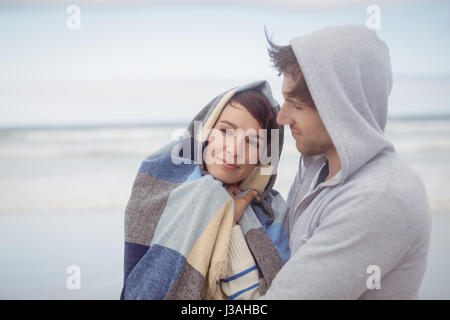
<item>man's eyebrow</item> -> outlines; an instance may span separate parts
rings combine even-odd
[[[285,99],[283,100],[289,101],[295,104],[301,103],[300,102],[300,101],[298,97],[292,94],[286,92],[282,92],[284,93],[282,94],[287,96],[283,98]]]
[[[283,91],[282,93],[283,95],[288,97],[290,98],[294,98],[296,97],[295,94],[293,94],[290,92]]]
[[[293,99],[295,99],[296,98],[286,98],[283,100],[288,101],[292,103],[297,104],[299,103]]]

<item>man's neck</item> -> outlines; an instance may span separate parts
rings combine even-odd
[[[328,161],[328,167],[329,173],[325,180],[326,181],[334,177],[341,169],[341,164],[339,156],[337,153],[336,149],[334,147],[324,154],[325,155]]]

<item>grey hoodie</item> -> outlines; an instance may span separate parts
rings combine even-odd
[[[290,41],[318,111],[340,157],[342,169],[332,178],[309,189],[326,159],[324,156],[301,156],[299,164],[299,169],[287,199],[290,212],[290,242],[291,258],[279,272],[263,299],[415,299],[425,272],[431,225],[428,203],[423,183],[414,171],[396,155],[394,147],[384,136],[387,115],[388,99],[392,86],[392,74],[388,47],[373,31],[364,26],[332,26]],[[381,280],[376,287],[378,274]]]

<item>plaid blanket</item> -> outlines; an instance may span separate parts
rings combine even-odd
[[[259,81],[240,87],[234,88],[218,96],[202,109],[190,123],[184,137],[180,140],[171,142],[149,156],[142,162],[135,180],[125,214],[125,237],[124,280],[121,299],[227,299],[220,288],[220,281],[226,277],[228,251],[234,212],[234,201],[227,192],[222,182],[216,179],[206,171],[203,161],[197,161],[198,154],[191,150],[203,150],[207,143],[208,138],[204,130],[211,129],[227,102],[236,92],[252,89],[258,89],[268,98],[277,113],[280,108],[272,96],[267,81]],[[287,206],[279,193],[272,189],[276,176],[276,169],[283,142],[283,128],[281,125],[279,137],[279,152],[273,161],[265,165],[257,166],[239,186],[244,191],[238,197],[253,189],[258,191],[258,195],[247,207],[239,222],[249,247],[255,258],[260,275],[260,291],[264,293],[279,270],[289,257],[287,225]],[[201,134],[196,135],[194,126],[200,122],[202,126]]]

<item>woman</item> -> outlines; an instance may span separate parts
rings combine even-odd
[[[145,159],[140,167],[125,214],[125,274],[121,299],[214,299],[253,298],[266,290],[276,273],[289,256],[286,223],[287,207],[279,194],[272,189],[276,175],[276,169],[283,139],[282,129],[275,122],[278,105],[272,97],[269,85],[263,80],[232,89],[218,96],[200,111],[190,124],[183,139],[168,144]],[[275,144],[270,130],[265,134],[260,129],[274,129],[279,134]],[[250,249],[237,247],[244,236]],[[242,271],[248,276],[241,278],[239,270],[251,265]],[[256,281],[249,290],[248,281]],[[254,190],[259,195],[252,202]],[[265,159],[263,150],[272,156]]]

